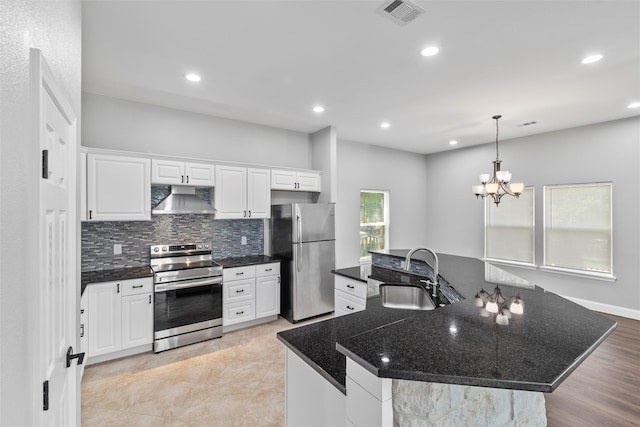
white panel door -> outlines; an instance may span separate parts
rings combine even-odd
[[[215,207],[217,211],[215,217],[216,219],[247,218],[246,197],[247,186],[246,183],[246,168],[231,166],[225,166],[218,165],[215,170],[216,180],[215,178],[216,186],[214,192]]]
[[[294,190],[296,187],[297,173],[293,171],[273,170],[271,172],[271,188],[275,190]]]
[[[125,349],[147,344],[153,343],[153,307],[152,294],[140,294],[122,297],[122,349]]]
[[[31,69],[34,90],[33,100],[37,141],[34,152],[42,161],[40,176],[29,177],[39,184],[34,228],[38,231],[32,256],[36,261],[36,285],[31,296],[37,303],[30,315],[35,330],[27,338],[30,351],[26,351],[24,355],[32,360],[38,383],[33,388],[36,392],[32,405],[34,425],[49,426],[76,425],[79,402],[77,377],[78,371],[75,359],[67,370],[67,352],[78,348],[79,295],[76,277],[77,204],[76,197],[78,148],[76,138],[77,128],[75,115],[69,106],[66,97],[54,80],[39,50],[31,49]],[[26,381],[32,376],[25,375]]]
[[[247,201],[248,217],[253,218],[270,218],[271,208],[271,183],[270,170],[266,169],[247,168]]]
[[[191,186],[212,187],[215,185],[215,168],[213,164],[199,163],[186,163],[185,166],[186,184]]]
[[[276,315],[280,313],[280,275],[275,276],[265,276],[256,278],[256,318],[266,317],[267,316]]]
[[[299,172],[297,175],[297,189],[301,191],[317,192],[321,192],[321,178],[319,174],[313,173],[309,173]]]
[[[118,351],[122,348],[121,333],[121,285],[116,282],[107,282],[103,283],[89,285],[85,292],[88,293],[88,317],[89,321],[88,326],[88,356],[93,357]]]
[[[151,163],[151,183],[156,184],[178,185],[184,183],[185,170],[185,166],[184,162],[178,161],[153,159]]]
[[[151,220],[151,212],[150,160],[145,158],[96,154],[88,154],[88,174],[87,183],[89,220],[107,221],[118,220]]]

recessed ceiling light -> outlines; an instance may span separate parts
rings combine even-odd
[[[427,57],[435,55],[439,52],[439,48],[435,47],[436,46],[433,46],[425,48],[421,51],[421,55]]]
[[[380,124],[380,127],[384,129],[386,129],[390,127],[390,123],[386,122],[384,122]]]
[[[188,80],[194,82],[198,82],[202,79],[201,78],[199,75],[191,73],[192,74],[188,74],[184,77]]]
[[[588,64],[596,62],[602,59],[603,57],[603,55],[599,54],[595,54],[585,57],[581,62],[584,64]]]
[[[640,108],[640,102],[632,102],[632,103],[628,105],[628,108]]]
[[[317,105],[313,107],[313,111],[316,113],[321,113],[325,111],[324,107],[320,105]]]
[[[454,146],[458,144],[458,141],[456,140],[450,140],[449,143],[449,145]]]

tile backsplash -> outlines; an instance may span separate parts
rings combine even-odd
[[[214,220],[213,215],[197,215],[193,214],[173,215],[162,215],[152,215],[151,221],[94,221],[82,223],[82,241],[81,272],[118,268],[136,267],[149,265],[149,246],[153,244],[196,242],[211,242],[214,260],[232,257],[259,255],[264,253],[264,219],[254,219]],[[152,206],[157,205],[169,192],[168,187],[152,187]],[[114,255],[114,244],[122,244],[122,254]],[[196,192],[202,198],[208,201],[208,191]],[[242,236],[247,237],[247,245],[240,244]]]

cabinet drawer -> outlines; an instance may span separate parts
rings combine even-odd
[[[245,322],[246,321],[253,320],[255,317],[255,301],[253,300],[229,304],[224,304],[223,325],[228,325]]]
[[[237,280],[246,279],[255,277],[255,266],[251,265],[252,266],[229,268],[223,268],[223,281],[226,282]]]
[[[338,275],[335,275],[335,289],[340,290],[349,294],[355,296],[359,298],[366,299],[367,295],[367,285],[366,283],[348,279]]]
[[[352,313],[366,309],[366,301],[367,300],[355,297],[340,290],[335,290],[335,313]]]
[[[256,276],[259,277],[276,275],[280,275],[280,263],[279,262],[275,263],[263,264],[256,266]]]
[[[150,276],[149,278],[143,278],[127,280],[120,282],[121,286],[121,290],[122,296],[134,295],[148,293],[153,293],[153,280]]]
[[[255,279],[244,279],[242,280],[232,281],[227,283],[223,283],[224,295],[223,302],[232,302],[245,300],[254,298],[255,292]]]

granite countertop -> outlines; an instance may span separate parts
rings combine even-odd
[[[364,269],[358,266],[356,267],[351,267],[332,270],[332,273],[346,277],[355,280],[361,281],[366,283],[368,276]]]
[[[266,255],[259,255],[255,256],[250,256],[236,257],[220,259],[213,260],[225,268],[244,267],[244,266],[264,264],[276,262],[280,262],[280,260]]]
[[[495,277],[509,277],[494,274],[496,269],[477,259],[439,254],[441,275],[466,299],[431,311],[389,309],[382,307],[379,297],[368,298],[366,310],[278,333],[278,338],[341,391],[345,393],[346,355],[379,377],[533,391],[552,392],[617,326],[614,321],[536,286],[516,281],[519,286],[500,284],[504,296],[521,294],[525,309],[524,315],[514,315],[507,326],[497,325],[493,317],[483,317],[474,303],[474,295],[483,288],[491,293],[496,284]],[[386,254],[404,258],[405,252]],[[378,274],[404,274],[386,271]],[[371,277],[377,275],[374,266]]]
[[[153,273],[149,266],[142,267],[135,267],[115,269],[90,271],[81,273],[81,296],[88,285],[93,284],[113,281],[134,279],[146,277],[152,277]]]

